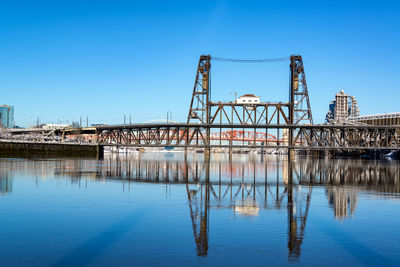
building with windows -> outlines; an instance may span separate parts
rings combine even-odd
[[[376,125],[381,126],[400,126],[400,112],[396,112],[394,113],[390,113],[376,114],[366,115],[354,117],[349,117],[348,122],[360,124]]]
[[[329,106],[329,110],[326,116],[326,122],[332,124],[340,124],[363,125],[390,126],[400,126],[400,112],[377,114],[364,115],[360,116],[359,113],[359,109],[355,97],[347,94],[342,90],[335,95],[335,100],[330,102]]]
[[[13,128],[15,127],[14,116],[14,107],[9,105],[0,105],[0,127],[3,128]]]
[[[326,116],[326,122],[331,123],[338,124],[342,124],[350,118],[359,116],[359,109],[355,97],[344,93],[341,89],[335,96],[334,100],[330,102],[329,106],[329,110]]]

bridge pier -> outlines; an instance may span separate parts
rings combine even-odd
[[[288,152],[288,158],[292,160],[294,160],[296,155],[296,151],[294,149],[290,149],[289,147]]]
[[[104,146],[100,145],[97,145],[97,155],[96,155],[98,160],[103,160],[104,158]]]
[[[204,159],[205,161],[209,161],[210,157],[211,150],[210,147],[206,147],[205,149],[204,147]]]

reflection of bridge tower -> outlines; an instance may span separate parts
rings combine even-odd
[[[357,191],[353,189],[346,187],[328,187],[326,191],[328,198],[329,205],[334,209],[334,215],[335,219],[343,219],[348,216],[352,216],[356,208],[356,205],[358,201],[357,195]]]
[[[251,157],[237,158],[241,160],[233,160],[231,156],[225,158],[221,155],[213,154],[213,162],[204,154],[205,160],[197,159],[198,154],[187,154],[183,160],[170,158],[156,159],[152,157],[147,158],[143,155],[135,158],[130,157],[127,162],[119,158],[112,160],[104,160],[104,165],[96,166],[96,178],[101,179],[107,178],[131,182],[173,184],[185,184],[187,193],[190,219],[192,224],[197,256],[206,257],[208,253],[210,211],[224,209],[232,211],[234,216],[238,215],[238,220],[259,215],[261,209],[266,210],[285,210],[288,214],[287,226],[289,259],[299,257],[305,230],[312,190],[310,185],[314,180],[311,172],[316,170],[308,167],[302,168],[303,165],[313,165],[296,159],[299,170],[295,171],[291,161],[283,160],[278,157],[260,163]],[[293,183],[295,173],[297,177]]]
[[[312,186],[304,187],[293,185],[293,164],[289,161],[284,163],[282,170],[283,182],[284,185],[280,191],[279,172],[277,168],[277,175],[275,199],[273,206],[267,204],[267,190],[272,193],[267,182],[267,175],[265,178],[265,206],[260,205],[260,191],[256,187],[255,171],[253,181],[244,181],[244,169],[242,169],[242,178],[240,182],[232,183],[232,178],[230,184],[221,186],[221,177],[219,177],[219,183],[210,182],[210,160],[206,158],[203,167],[205,178],[205,183],[186,183],[188,201],[194,236],[196,244],[197,256],[207,256],[208,253],[209,225],[210,208],[226,208],[233,209],[234,213],[243,216],[258,216],[260,208],[271,208],[280,209],[287,193],[288,231],[288,238],[289,259],[299,258],[301,250],[311,198],[312,190]],[[197,168],[195,180],[202,180],[197,177]],[[230,165],[232,169],[232,161]],[[218,188],[214,188],[217,184]]]
[[[196,244],[197,256],[207,256],[208,252],[208,239],[209,217],[209,198],[210,188],[208,183],[201,185],[198,187],[189,186],[189,184],[186,185],[187,189],[188,198],[189,204],[190,214],[192,222],[194,236]]]
[[[301,252],[301,246],[303,241],[306,224],[311,198],[312,191],[312,187],[308,186],[307,192],[303,192],[301,187],[297,186],[298,187],[293,188],[293,174],[292,163],[289,158],[288,169],[288,202],[287,206],[288,214],[288,234],[289,238],[288,243],[289,255],[289,259],[293,260],[299,257]]]
[[[209,182],[210,162],[210,158],[206,156],[205,161],[205,172],[206,180],[205,184],[197,185],[192,185],[186,184],[187,193],[188,197],[188,201],[192,223],[193,231],[196,244],[197,255],[205,257],[208,253],[208,240],[209,218],[210,186]]]

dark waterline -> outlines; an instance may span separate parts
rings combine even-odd
[[[2,266],[62,266],[85,265],[93,266],[128,265],[235,265],[338,265],[397,265],[400,261],[400,235],[398,228],[400,221],[400,166],[398,161],[386,161],[354,159],[318,159],[299,157],[292,161],[280,156],[236,155],[212,154],[210,160],[204,161],[202,154],[164,153],[141,153],[122,156],[108,155],[101,161],[86,159],[0,159],[0,207],[3,213],[0,219],[0,253]]]

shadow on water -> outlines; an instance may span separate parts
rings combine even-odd
[[[47,166],[46,170],[53,171],[56,176],[70,177],[72,182],[80,185],[82,178],[105,181],[110,179],[130,183],[185,184],[190,216],[198,256],[207,257],[209,248],[210,209],[232,209],[237,216],[257,217],[261,209],[270,209],[285,210],[287,214],[287,244],[289,261],[296,261],[301,255],[301,247],[306,234],[307,219],[309,215],[313,186],[323,186],[335,219],[343,220],[354,215],[358,200],[359,190],[387,198],[399,198],[400,188],[400,165],[396,162],[390,162],[341,159],[335,160],[298,157],[293,159],[277,156],[266,157],[252,156],[233,156],[213,154],[211,158],[196,154],[187,154],[171,157],[166,157],[155,154],[140,154],[128,156],[109,156],[102,161],[65,159],[44,161],[23,161],[1,160],[0,165],[0,193],[12,192],[12,180],[5,167],[19,169],[26,169],[44,172],[34,164]],[[89,251],[93,243],[99,244],[110,231],[106,231],[86,244],[80,250],[88,250],[87,263],[97,251]],[[375,253],[359,243],[359,249],[354,255],[360,262],[364,262],[363,255]],[[109,230],[118,229],[120,234],[131,224],[124,221],[129,220],[129,216]],[[74,258],[74,252],[58,263],[64,265]],[[374,255],[375,259],[379,259],[379,255]]]
[[[93,238],[89,240],[80,246],[69,253],[57,262],[54,266],[85,266],[91,263],[95,258],[109,247],[131,229],[138,223],[145,213],[145,211],[143,210],[136,211],[129,214],[112,225]]]

